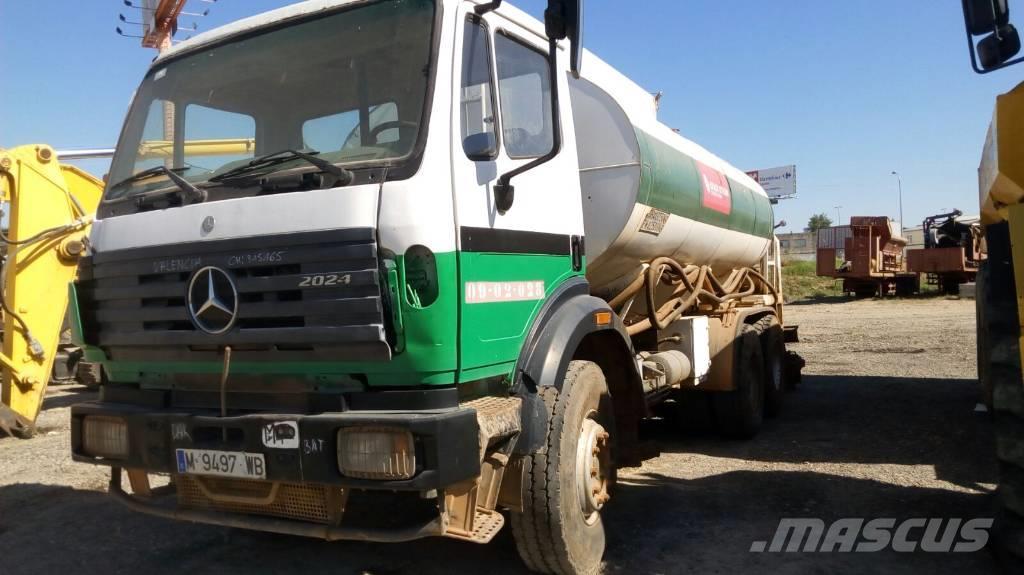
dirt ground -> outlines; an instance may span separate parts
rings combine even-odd
[[[749,553],[752,541],[770,540],[781,517],[819,517],[828,522],[839,518],[992,517],[995,471],[988,418],[974,411],[977,402],[973,302],[934,298],[896,301],[837,301],[787,307],[787,323],[799,323],[802,342],[791,346],[808,361],[803,384],[789,396],[782,417],[767,422],[758,439],[747,442],[725,441],[705,431],[681,433],[665,424],[651,424],[649,431],[661,444],[662,455],[640,468],[621,471],[620,484],[605,519],[609,530],[606,573],[988,573],[996,570],[987,552],[968,554],[898,554]],[[0,438],[0,573],[269,573],[286,572],[352,574],[524,573],[507,529],[488,547],[447,540],[426,540],[400,546],[349,542],[333,543],[173,522],[132,513],[104,495],[106,469],[72,462],[68,454],[68,406],[95,395],[81,388],[51,389],[40,421],[41,435],[29,441]]]

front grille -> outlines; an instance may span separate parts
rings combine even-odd
[[[179,506],[184,508],[276,517],[323,524],[336,524],[340,519],[342,510],[343,490],[338,487],[316,484],[277,483],[253,480],[198,477],[180,475],[175,478]]]
[[[267,361],[294,359],[390,359],[390,350],[385,331],[384,308],[374,233],[372,229],[343,230],[205,242],[98,253],[82,260],[77,287],[86,342],[103,348],[114,360],[198,360],[230,344],[242,360]],[[189,285],[195,273],[211,266],[227,272],[237,289],[237,315],[229,330],[213,335],[196,327],[187,308]]]

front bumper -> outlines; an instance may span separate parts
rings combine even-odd
[[[480,472],[479,426],[475,410],[465,407],[407,412],[381,411],[353,411],[315,415],[283,415],[261,414],[221,417],[113,403],[91,402],[72,406],[72,458],[77,461],[156,473],[178,474],[175,452],[178,448],[262,453],[266,457],[266,481],[297,484],[310,483],[367,490],[424,491],[440,489],[478,476]],[[409,430],[413,434],[416,448],[416,474],[408,480],[371,480],[347,477],[340,473],[337,462],[337,431],[352,426],[379,426]],[[82,444],[82,422],[85,416],[121,417],[127,424],[129,448],[128,457],[116,459],[94,457],[85,453]],[[298,427],[298,447],[285,449],[266,447],[263,441],[263,430],[279,422],[295,422]]]
[[[391,543],[404,542],[428,537],[445,536],[473,540],[469,537],[461,537],[448,531],[445,516],[439,515],[398,527],[388,528],[340,525],[341,511],[336,519],[326,524],[286,518],[227,512],[213,509],[184,508],[175,504],[173,497],[167,493],[154,491],[143,496],[129,494],[122,488],[122,469],[114,467],[109,486],[110,494],[133,511],[164,518],[205,524],[321,539],[328,541],[351,540]]]

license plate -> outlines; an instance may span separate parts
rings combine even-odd
[[[254,479],[266,479],[266,468],[264,455],[244,452],[232,452],[212,450],[184,449],[177,449],[176,454],[178,473],[185,474],[221,476]]]

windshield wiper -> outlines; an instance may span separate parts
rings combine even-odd
[[[114,184],[109,188],[113,190],[140,181],[158,176],[164,175],[179,188],[175,193],[182,194],[182,202],[200,203],[206,200],[207,195],[205,191],[199,188],[179,175],[178,172],[189,169],[188,167],[178,168],[169,168],[163,165],[159,165],[137,173]],[[116,201],[135,199],[140,202],[145,200],[150,194],[136,194],[114,199]],[[162,196],[166,194],[161,192],[152,195]]]
[[[342,185],[350,184],[354,176],[351,171],[336,165],[316,156],[320,152],[313,150],[307,152],[290,149],[286,149],[276,152],[257,157],[247,163],[212,177],[207,181],[216,183],[244,177],[261,169],[272,167],[296,159],[301,159],[316,167],[321,171],[335,176]],[[269,176],[270,171],[261,176]]]

